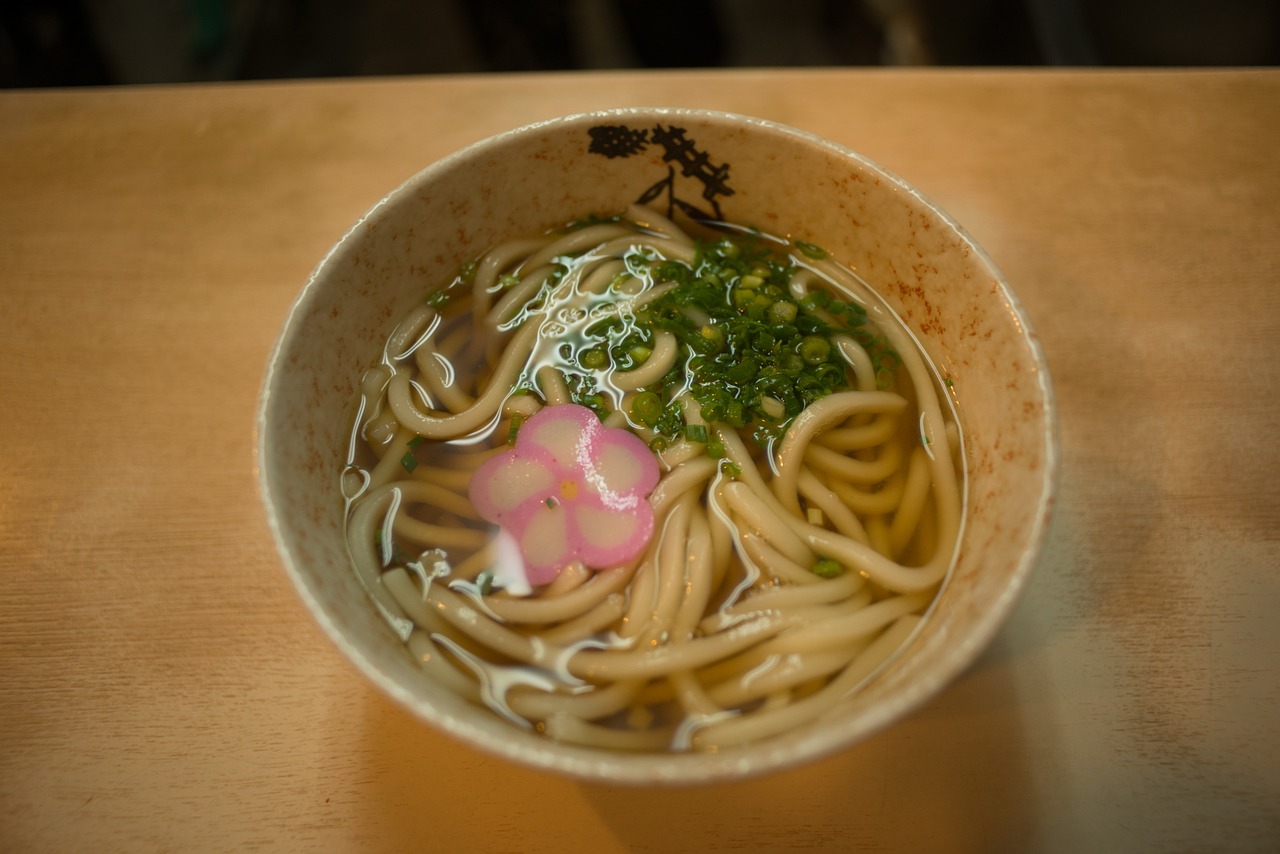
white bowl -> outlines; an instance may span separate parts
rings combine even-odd
[[[847,148],[772,122],[704,110],[629,109],[566,117],[511,131],[465,148],[418,173],[369,211],[318,264],[286,322],[266,374],[258,425],[262,496],[285,568],[323,630],[371,681],[419,718],[482,750],[526,764],[594,780],[635,783],[716,781],[755,775],[808,761],[848,746],[909,713],[959,675],[979,655],[1009,613],[1038,555],[1051,506],[1056,465],[1055,420],[1049,377],[1039,343],[1004,277],[964,230],[913,187]],[[716,753],[625,754],[564,745],[512,726],[433,686],[378,613],[353,572],[345,546],[338,476],[346,459],[348,419],[360,376],[377,358],[394,322],[422,295],[425,283],[447,281],[461,264],[507,237],[538,232],[593,212],[618,211],[670,174],[674,196],[725,218],[781,234],[795,232],[858,269],[915,332],[938,367],[953,378],[965,440],[968,480],[966,518],[957,563],[932,612],[906,650],[836,713],[775,739]],[[656,126],[684,128],[684,139],[707,157],[702,167],[663,159],[669,148],[645,143]],[[647,134],[623,137],[618,127]]]

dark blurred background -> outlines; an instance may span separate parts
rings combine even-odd
[[[0,88],[317,77],[617,68],[928,65],[963,66],[1266,66],[1280,64],[1280,2],[1273,0],[742,0],[205,0],[0,0]]]

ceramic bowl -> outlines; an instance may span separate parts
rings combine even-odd
[[[1042,351],[1016,297],[992,261],[960,226],[913,187],[855,152],[801,131],[753,118],[703,111],[628,109],[561,118],[511,131],[467,147],[416,174],[366,213],[318,265],[289,314],[266,374],[258,425],[261,492],[285,569],[325,633],[370,681],[422,720],[481,750],[536,767],[599,781],[637,783],[722,781],[778,770],[846,748],[916,709],[974,661],[1009,613],[1037,558],[1052,501],[1056,454],[1053,400]],[[966,440],[967,506],[958,561],[931,614],[908,648],[837,712],[778,738],[716,753],[625,754],[561,745],[482,713],[428,683],[412,657],[376,611],[347,561],[338,478],[347,454],[348,423],[360,376],[376,359],[393,325],[422,295],[426,283],[448,281],[460,265],[505,238],[539,232],[591,213],[615,211],[644,197],[664,211],[693,210],[785,235],[795,231],[855,267],[912,328],[938,367],[952,378]]]

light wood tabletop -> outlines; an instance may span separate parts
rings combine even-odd
[[[1149,72],[763,70],[458,77],[0,93],[0,454],[0,849],[9,851],[294,850],[564,851],[893,850],[930,851],[1276,851],[1280,835],[1280,448],[1280,81],[1277,71]],[[975,667],[910,718],[835,757],[770,777],[702,789],[634,789],[585,784],[493,760],[423,726],[361,679],[314,624],[280,568],[257,495],[253,429],[259,386],[273,340],[308,273],[359,215],[410,174],[467,143],[535,120],[609,106],[707,106],[781,121],[849,145],[912,182],[965,225],[1005,271],[1042,338],[1060,404],[1062,459],[1059,498],[1045,553],[1013,617]]]

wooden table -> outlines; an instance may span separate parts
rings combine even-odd
[[[192,850],[671,851],[764,850],[1063,851],[1277,850],[1280,833],[1280,417],[1280,72],[764,71],[474,77],[0,94],[0,461],[0,850]],[[971,672],[908,720],[848,752],[791,772],[738,784],[679,790],[620,789],[547,776],[478,754],[419,724],[364,682],[314,626],[280,569],[256,493],[253,428],[260,378],[280,323],[308,272],[360,213],[409,175],[449,151],[497,131],[560,114],[627,104],[715,107],[785,122],[850,145],[915,183],[967,226],[1007,273],[1043,338],[1060,402],[1063,461],[1058,511],[1043,560],[1012,620]]]

